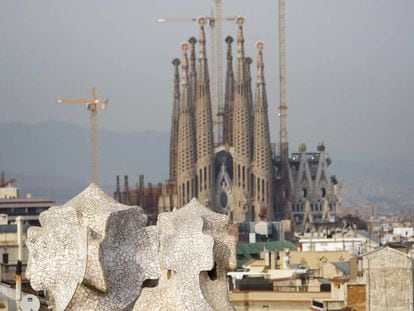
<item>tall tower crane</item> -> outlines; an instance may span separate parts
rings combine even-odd
[[[288,129],[287,124],[287,112],[288,106],[286,100],[286,62],[285,58],[286,54],[285,41],[285,0],[279,0],[279,60],[280,82],[280,101],[279,106],[280,128],[280,149],[281,171],[283,198],[283,207],[285,216],[289,216],[289,208],[291,192],[290,172],[289,161]]]
[[[105,99],[98,99],[96,93],[95,86],[92,89],[92,99],[58,99],[57,102],[59,104],[79,104],[84,105],[90,112],[91,139],[91,152],[92,180],[95,184],[99,185],[99,158],[98,135],[98,106],[100,105],[103,110],[106,106],[109,100]]]
[[[222,25],[223,21],[235,22],[238,16],[232,16],[222,17],[222,0],[215,0],[215,9],[211,11],[211,16],[206,17],[208,26],[210,27],[211,43],[211,66],[212,70],[211,75],[211,90],[213,107],[214,125],[215,125],[214,130],[216,143],[220,145],[223,141],[223,127],[224,107],[223,84],[223,49],[222,44],[223,40],[222,35]],[[198,18],[193,17],[185,18],[172,17],[170,18],[166,17],[164,18],[157,18],[155,22],[162,23],[185,22],[197,22]]]

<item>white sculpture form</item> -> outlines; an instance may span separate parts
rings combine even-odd
[[[54,302],[55,310],[129,310],[141,292],[143,280],[151,278],[158,278],[159,268],[155,257],[156,251],[156,235],[153,227],[145,227],[147,220],[141,208],[126,206],[118,203],[100,190],[95,184],[91,184],[87,189],[73,199],[62,206],[56,206],[40,214],[41,227],[31,227],[28,231],[27,245],[29,250],[29,259],[27,275],[31,282],[32,287],[37,290],[47,290]]]
[[[159,216],[157,225],[159,230],[160,244],[159,256],[161,264],[161,277],[157,287],[144,289],[135,306],[135,311],[142,310],[232,310],[227,293],[227,282],[226,275],[229,270],[236,268],[236,238],[228,234],[229,220],[227,216],[215,213],[203,206],[195,197],[184,207],[169,213],[164,213]]]
[[[125,206],[116,202],[95,185],[91,184],[87,189],[64,205],[51,208],[40,215],[41,227],[29,227],[27,243],[29,251],[29,260],[26,274],[35,290],[47,290],[51,298],[55,310],[100,310],[104,311],[123,310],[231,310],[227,292],[226,271],[236,268],[235,248],[237,239],[227,233],[229,220],[227,216],[214,213],[194,199],[182,209],[160,215],[157,226],[145,227],[147,219],[140,207]],[[159,280],[155,287],[143,287],[144,280]]]

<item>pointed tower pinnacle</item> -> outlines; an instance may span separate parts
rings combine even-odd
[[[188,76],[188,58],[187,53],[189,45],[186,41],[180,45],[183,53],[182,60],[182,91],[180,107],[178,133],[177,162],[177,180],[176,184],[177,190],[177,203],[178,207],[181,207],[188,203],[196,195],[195,180],[195,157],[194,134],[191,103],[191,94]]]
[[[234,99],[234,79],[233,64],[232,47],[231,47],[233,40],[232,36],[228,36],[225,40],[227,44],[227,66],[225,84],[225,92],[224,115],[224,122],[223,129],[224,143],[230,146],[234,145],[233,144],[233,121]]]
[[[243,25],[245,21],[244,17],[240,17],[237,17],[236,22],[238,26],[237,39],[237,60],[238,58],[237,66],[238,64],[237,71],[237,81],[241,81],[241,80],[245,79],[246,72],[245,61],[244,42]],[[239,60],[243,60],[244,61],[239,61]]]
[[[191,92],[191,96],[192,100],[191,103],[193,107],[195,105],[195,101],[196,95],[195,96],[196,90],[197,77],[196,62],[196,53],[195,46],[198,40],[194,37],[190,37],[188,41],[191,47],[190,60],[189,80]],[[193,110],[194,112],[194,107]]]
[[[212,113],[209,76],[206,52],[206,39],[204,27],[206,23],[206,19],[201,16],[198,20],[200,25],[199,44],[199,59],[198,76],[196,90],[195,113],[196,151],[197,160],[196,169],[196,183],[199,201],[208,206],[211,206],[213,191],[213,130]]]
[[[257,84],[264,84],[264,73],[263,71],[264,67],[263,58],[263,54],[264,42],[260,40],[257,42],[256,43],[256,47],[258,51],[257,64]]]
[[[270,137],[268,114],[268,109],[264,75],[263,70],[264,70],[263,55],[262,51],[264,46],[263,41],[257,41],[256,46],[258,51],[257,64],[257,77],[255,103],[254,124],[254,134],[252,172],[254,177],[253,186],[253,200],[252,209],[254,213],[255,220],[263,219],[274,220],[273,208],[272,191],[273,187],[272,180],[273,182]]]
[[[170,141],[170,181],[172,182],[176,181],[177,173],[177,156],[178,134],[178,121],[179,117],[180,95],[180,82],[179,69],[180,61],[177,57],[171,62],[174,66],[174,78],[173,101],[173,109],[171,126]]]
[[[199,62],[198,79],[200,82],[200,78],[201,80],[209,82],[209,78],[207,62],[206,51],[206,43],[205,26],[207,22],[206,18],[204,17],[199,17],[198,20],[199,26],[200,24],[199,38],[198,43],[199,41]]]
[[[254,107],[252,82],[251,65],[253,64],[253,60],[250,56],[245,58],[246,62],[246,77],[247,81],[246,86],[246,90],[248,101],[248,105],[250,120],[249,127],[250,125],[250,132],[253,136],[254,130],[253,128],[254,124]],[[253,145],[250,145],[250,154],[252,157],[253,151]]]
[[[247,216],[251,211],[251,199],[250,195],[251,191],[250,179],[251,149],[252,142],[251,123],[251,118],[249,106],[249,100],[248,85],[249,81],[247,76],[246,61],[244,51],[244,44],[243,27],[244,19],[238,16],[237,21],[238,26],[237,43],[237,70],[235,84],[234,107],[233,130],[233,144],[234,148],[233,161],[233,219],[237,222],[245,221]]]

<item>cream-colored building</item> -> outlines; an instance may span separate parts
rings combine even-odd
[[[362,255],[360,264],[362,268],[362,277],[366,284],[366,301],[367,311],[406,311],[413,310],[414,302],[414,287],[413,283],[414,273],[414,261],[412,256],[389,247],[383,247]]]
[[[343,307],[347,305],[347,294],[344,283],[356,278],[357,264],[357,258],[353,257],[346,251],[322,252],[285,251],[279,254],[279,260],[274,262],[266,256],[266,251],[262,255],[263,259],[249,261],[243,267],[246,272],[230,272],[233,282],[233,287],[230,293],[230,298],[233,305],[237,310],[309,310],[313,304],[322,306]],[[323,309],[319,310],[335,310],[335,309]]]
[[[9,281],[15,279],[15,274],[18,255],[17,225],[13,224],[4,224],[0,226],[0,262],[1,268],[0,281]],[[23,265],[23,269],[26,267],[28,255],[28,251],[25,245],[27,227],[24,227],[23,234],[23,256],[22,261]]]
[[[4,187],[0,187],[0,199],[15,199],[19,197],[19,192],[17,188],[9,185],[9,186]]]

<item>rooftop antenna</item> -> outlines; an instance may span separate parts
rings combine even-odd
[[[100,105],[103,110],[106,106],[109,100],[105,99],[98,99],[96,93],[95,86],[92,89],[92,99],[58,99],[57,102],[59,104],[80,104],[84,105],[90,112],[91,139],[91,152],[92,180],[95,184],[99,185],[99,159],[98,136],[98,106]]]

